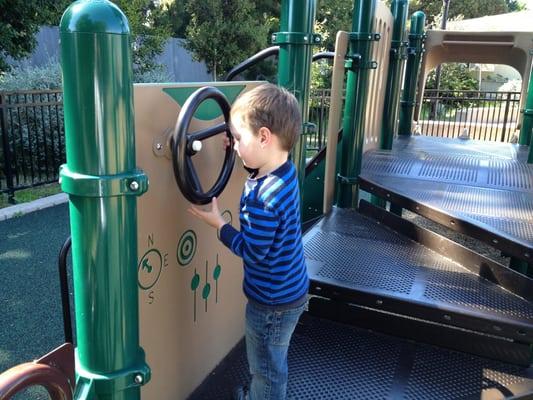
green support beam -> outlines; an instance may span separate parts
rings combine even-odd
[[[533,69],[530,74],[527,97],[525,105],[525,109],[523,111],[523,118],[520,133],[519,140],[519,144],[524,145],[530,145],[527,163],[533,163]]]
[[[391,11],[393,15],[394,21],[389,62],[388,74],[385,94],[383,114],[380,139],[380,148],[386,150],[392,149],[393,139],[395,135],[395,130],[397,126],[398,110],[401,86],[401,77],[402,67],[406,58],[405,51],[407,44],[405,41],[405,35],[409,4],[409,0],[393,0],[391,7]],[[373,204],[381,207],[385,207],[385,200],[372,195],[371,200]]]
[[[338,180],[338,191],[337,206],[345,208],[356,208],[358,201],[358,185],[357,181],[361,168],[364,137],[364,112],[367,95],[368,70],[377,67],[375,61],[369,59],[372,41],[379,40],[379,36],[372,32],[377,0],[355,1],[352,22],[352,29],[346,63],[347,73],[346,96],[343,121],[343,135]]]
[[[411,17],[411,24],[409,38],[409,43],[404,88],[400,105],[400,110],[399,135],[411,136],[411,130],[414,113],[417,84],[420,68],[423,50],[424,36],[425,14],[420,11],[416,11]]]
[[[278,84],[287,89],[295,95],[300,105],[303,123],[302,133],[292,153],[292,158],[297,168],[301,194],[303,197],[303,184],[305,176],[306,155],[305,142],[306,131],[309,127],[308,120],[308,108],[312,53],[312,45],[320,44],[321,40],[320,36],[313,33],[316,10],[316,0],[283,0],[281,6],[280,32],[273,34],[272,43],[280,46],[278,65]]]
[[[140,399],[140,387],[150,379],[150,371],[139,343],[139,322],[137,272],[137,230],[136,197],[147,190],[147,177],[136,168],[133,105],[132,64],[128,21],[120,9],[108,0],[83,0],[73,3],[65,12],[60,23],[61,53],[63,79],[67,165],[62,166],[60,177],[62,189],[69,194],[76,323],[76,371],[77,379],[75,399],[130,400]]]
[[[406,44],[405,39],[405,35],[408,11],[409,4],[409,0],[394,0],[391,6],[391,10],[394,18],[390,57],[387,81],[384,104],[380,142],[380,149],[390,150],[392,148],[393,138],[395,133],[401,86],[401,76],[402,66],[406,58],[405,51]]]

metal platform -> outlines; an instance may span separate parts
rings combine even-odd
[[[530,346],[533,341],[533,280],[473,253],[459,245],[362,201],[359,211],[336,209],[304,235],[305,252],[312,280],[310,292],[321,297],[311,298],[308,312],[303,315],[296,329],[289,352],[288,399],[348,400],[357,399],[504,399],[533,398],[533,373]],[[244,344],[242,340],[193,393],[188,400],[204,400],[231,399],[234,388],[250,383]],[[430,249],[432,242],[449,255],[445,257]],[[388,334],[397,332],[405,333],[412,341]],[[450,258],[466,261],[466,268]],[[446,348],[467,348],[467,352],[450,350]],[[439,343],[438,348],[426,342]]]
[[[311,293],[389,312],[488,334],[501,336],[526,343],[533,343],[533,313],[532,280],[517,273],[507,279],[505,288],[498,284],[498,279],[485,279],[473,270],[464,267],[451,259],[455,250],[448,246],[445,256],[401,235],[381,224],[354,211],[334,208],[327,217],[305,234],[304,239],[305,253],[312,282]],[[492,263],[492,271],[487,277],[514,273],[499,264]],[[401,219],[364,202],[364,209],[399,220]],[[491,262],[482,258],[477,260],[480,270]],[[421,231],[413,236],[422,236]]]
[[[401,399],[405,400],[492,399],[518,398],[533,394],[533,371],[529,369],[395,338],[304,314],[294,334],[289,352],[289,371],[288,400],[307,400]],[[244,343],[242,340],[191,396],[188,400],[232,400],[232,390],[239,385],[246,385],[249,381]]]
[[[393,149],[389,151],[370,151],[364,155],[361,176],[361,188],[445,225],[488,243],[508,254],[528,262],[533,262],[533,165],[526,163],[528,147],[504,143],[490,143],[467,140],[415,136],[395,139]]]

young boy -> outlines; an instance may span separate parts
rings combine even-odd
[[[288,346],[297,322],[307,303],[308,279],[302,241],[298,183],[296,169],[288,157],[301,129],[301,117],[297,101],[293,95],[286,90],[271,84],[264,84],[240,96],[231,108],[231,123],[235,149],[247,168],[255,170],[246,181],[240,203],[240,232],[221,218],[216,198],[213,198],[211,210],[207,212],[193,206],[189,211],[220,231],[220,239],[230,250],[243,259],[244,269],[243,289],[248,301],[246,308],[246,349],[252,380],[247,396],[241,391],[238,397],[253,400],[285,400],[288,374],[287,359]]]

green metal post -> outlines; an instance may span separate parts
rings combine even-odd
[[[61,52],[63,79],[67,164],[62,166],[60,178],[63,191],[69,192],[77,341],[76,358],[77,385],[75,399],[135,400],[140,398],[140,387],[150,379],[150,372],[139,344],[139,322],[137,272],[137,236],[136,197],[147,190],[147,177],[136,168],[133,105],[132,67],[128,21],[120,9],[108,0],[82,0],[74,3],[65,11],[60,24]]]
[[[305,176],[306,155],[305,144],[305,137],[308,118],[309,85],[310,81],[312,54],[312,45],[319,44],[321,40],[320,36],[313,33],[316,9],[316,0],[283,0],[281,7],[280,32],[274,33],[272,42],[280,46],[278,66],[278,84],[287,89],[295,95],[301,107],[302,119],[304,123],[303,131],[292,153],[292,158],[298,170],[301,195],[303,196],[303,184]]]
[[[401,77],[402,65],[406,57],[404,51],[406,46],[405,39],[405,34],[409,1],[407,0],[394,0],[391,5],[391,9],[394,19],[393,32],[392,34],[389,67],[386,88],[380,140],[380,148],[389,151],[392,147],[398,113],[398,109],[401,86]],[[385,200],[372,195],[372,203],[381,207],[385,207]]]
[[[401,84],[401,75],[402,65],[406,57],[404,53],[405,45],[405,33],[408,11],[409,0],[394,0],[391,6],[391,9],[394,19],[392,39],[387,83],[384,102],[384,112],[382,122],[380,148],[390,150],[392,146],[398,112]]]
[[[519,144],[524,145],[530,145],[527,163],[533,163],[533,69],[531,70],[526,103],[523,112],[524,116],[522,122],[519,139]]]
[[[409,43],[407,64],[405,77],[404,90],[402,95],[402,99],[400,103],[400,110],[399,135],[411,136],[411,127],[414,115],[414,111],[417,83],[420,70],[420,64],[423,51],[425,16],[424,12],[418,11],[411,16],[411,24],[409,38]]]
[[[358,187],[357,178],[361,169],[362,153],[364,137],[364,110],[366,102],[367,92],[368,70],[377,66],[375,62],[369,60],[372,41],[380,38],[372,32],[377,0],[356,1],[354,7],[351,33],[346,65],[348,70],[347,75],[346,96],[343,121],[343,135],[338,180],[339,185],[337,203],[339,207],[352,208],[357,206],[358,198]]]

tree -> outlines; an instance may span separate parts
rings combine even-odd
[[[154,69],[158,65],[155,61],[155,57],[162,52],[165,42],[170,36],[170,29],[169,25],[157,24],[156,21],[161,21],[164,10],[161,6],[156,6],[152,0],[114,0],[113,2],[118,5],[127,17],[129,22],[130,29],[133,36],[133,55],[134,71],[138,74],[143,74]]]
[[[440,90],[478,90],[478,83],[472,76],[467,64],[461,63],[447,63],[442,66],[440,81]],[[426,81],[426,89],[436,89],[435,74],[435,70],[430,72]]]
[[[0,15],[0,74],[10,69],[5,57],[9,56],[15,59],[19,59],[24,57],[31,53],[35,45],[35,34],[39,28],[38,18],[39,10],[35,1],[21,0],[0,0],[0,8],[2,11]]]
[[[507,5],[510,12],[519,11],[525,10],[526,6],[522,1],[516,0],[506,0]]]
[[[198,1],[190,0],[187,5],[187,10],[192,18],[187,29],[187,47],[192,53],[194,58],[205,62],[209,71],[217,78],[221,76],[244,59],[250,56],[267,45],[267,35],[269,27],[264,18],[257,18],[257,12],[253,3],[247,0],[212,0]]]
[[[186,2],[177,0],[162,5],[162,11],[155,19],[155,25],[164,26],[168,26],[172,37],[179,38],[184,38],[186,35],[186,30],[190,20],[190,16],[186,9]]]
[[[322,48],[333,52],[335,45],[336,33],[340,30],[349,31],[351,30],[352,20],[353,0],[320,0],[317,8],[316,25],[315,29],[323,38]]]
[[[14,58],[22,58],[30,54],[35,45],[35,35],[41,25],[48,25],[57,26],[64,12],[73,0],[9,0],[9,7],[6,0],[0,0],[0,8],[2,12],[0,16],[0,72],[9,69],[5,61],[5,55],[9,55]],[[114,0],[113,2],[119,6],[127,17],[133,38],[133,57],[134,69],[137,74],[143,74],[154,69],[157,65],[154,60],[156,55],[161,54],[165,42],[170,35],[170,28],[168,24],[160,24],[155,22],[162,20],[165,11],[161,6],[156,6],[152,0]]]
[[[495,15],[509,12],[508,3],[512,3],[512,0],[486,0],[482,1],[474,0],[451,0],[448,19],[467,19],[480,17],[490,15]],[[435,27],[439,25],[439,21],[442,17],[442,0],[411,0],[409,7],[409,14],[419,10],[424,12],[426,16],[427,25],[431,27]]]

